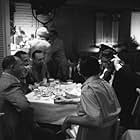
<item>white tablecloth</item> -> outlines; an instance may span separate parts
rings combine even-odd
[[[26,95],[27,99],[31,102],[31,106],[32,106],[34,110],[34,114],[35,120],[41,123],[48,123],[52,124],[61,125],[63,122],[66,116],[71,115],[76,115],[77,109],[77,105],[75,104],[53,104],[55,103],[51,100],[47,100],[37,99],[39,100],[34,99],[34,93],[32,93],[34,92],[30,93]]]
[[[122,136],[121,140],[140,140],[140,130],[133,130],[129,129],[131,130],[127,130]]]

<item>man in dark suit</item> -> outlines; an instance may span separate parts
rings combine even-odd
[[[50,50],[51,55],[51,59],[48,64],[48,68],[50,73],[50,76],[56,79],[61,79],[59,80],[64,81],[68,80],[69,76],[68,78],[69,74],[68,76],[69,71],[68,67],[69,67],[67,58],[65,53],[64,44],[63,40],[61,39],[60,38],[58,32],[54,29],[50,29],[49,32],[49,41],[51,45],[50,49],[51,51]]]
[[[138,95],[136,91],[136,88],[140,87],[140,76],[136,74],[136,73],[132,71],[130,66],[125,64],[126,65],[122,65],[121,61],[123,61],[119,58],[118,57],[114,58],[114,66],[116,71],[114,77],[113,83],[112,86],[113,86],[118,98],[122,109],[120,115],[121,125],[125,127],[126,128],[132,128],[136,127],[134,123],[133,122],[134,116],[132,116],[132,111]]]

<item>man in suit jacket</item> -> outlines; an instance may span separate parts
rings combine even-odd
[[[4,132],[4,136],[6,140],[15,140],[20,139],[25,140],[31,140],[31,136],[29,131],[28,131],[30,126],[33,121],[32,116],[32,109],[30,108],[30,104],[25,96],[24,91],[20,83],[19,77],[20,77],[25,73],[24,70],[25,70],[23,62],[18,58],[18,57],[10,55],[12,56],[6,56],[3,60],[2,64],[3,72],[0,79],[0,95],[3,99],[3,103],[1,105],[1,109],[5,114],[3,118]]]

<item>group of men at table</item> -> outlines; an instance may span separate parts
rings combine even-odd
[[[58,34],[56,30],[53,30],[53,29],[49,32],[47,28],[43,27],[40,27],[36,32],[36,38],[30,42],[30,48],[28,52],[28,53],[24,51],[17,51],[15,54],[15,56],[19,57],[24,63],[26,70],[24,74],[21,78],[21,79],[23,82],[23,84],[26,83],[25,85],[34,85],[34,83],[40,83],[40,82],[45,85],[47,81],[47,79],[51,78],[58,79],[61,81],[66,81],[68,78],[68,64],[64,49],[63,42],[62,40],[58,38]]]
[[[39,83],[41,85],[46,85],[47,80],[50,76],[54,78],[57,78],[61,80],[66,80],[67,76],[67,63],[66,58],[63,47],[63,41],[57,38],[58,33],[54,30],[52,30],[49,33],[46,27],[42,27],[37,30],[36,34],[36,38],[30,43],[31,47],[28,53],[23,51],[19,51],[14,55],[6,56],[3,60],[1,65],[3,70],[0,81],[0,112],[5,115],[1,115],[1,123],[3,130],[1,130],[3,133],[0,132],[0,135],[3,135],[4,140],[31,139],[30,133],[33,126],[33,110],[30,106],[30,104],[25,95],[29,92],[35,87],[35,83]],[[48,61],[53,69],[49,70],[47,66]],[[29,56],[32,60],[32,63],[29,58]]]
[[[102,78],[100,78],[100,65],[98,59],[94,57],[89,56],[80,62],[79,69],[79,74],[83,77],[85,81],[83,84],[79,100],[72,100],[78,104],[78,116],[67,116],[62,127],[63,132],[72,125],[70,124],[75,124],[80,125],[79,132],[77,136],[77,140],[90,140],[98,134],[96,128],[102,128],[111,125],[113,121],[114,121],[118,118],[120,111],[121,113],[121,108],[113,87],[105,80]],[[31,108],[30,103],[25,96],[27,91],[23,89],[23,85],[24,81],[24,77],[26,74],[27,80],[31,77],[27,75],[25,67],[27,60],[18,56],[18,52],[16,55],[6,56],[3,60],[2,64],[3,72],[0,79],[0,112],[5,112],[2,116],[0,125],[3,126],[2,133],[0,133],[1,137],[5,140],[17,140],[21,139],[26,140],[32,140],[32,135],[30,135],[33,129],[37,126],[33,119],[33,108]],[[49,55],[52,51],[48,41],[44,40],[44,33],[42,37],[42,30],[41,32],[40,38],[36,38],[32,43],[32,47],[30,51],[30,54],[33,60],[33,64],[38,63],[35,67],[32,65],[33,71],[40,67],[43,62],[45,67],[51,56]],[[112,59],[115,70],[125,75],[130,75],[122,69],[126,67],[121,64],[121,60],[117,57]],[[39,82],[43,81],[43,84],[46,84],[47,80],[43,79],[51,73],[44,73],[44,75],[41,75],[42,72],[38,73],[35,71],[33,76],[31,76],[34,82]],[[100,134],[100,135],[96,136],[97,139],[101,139],[104,135]],[[65,59],[61,60],[62,66],[65,62]],[[46,68],[42,67],[42,71]],[[96,129],[96,133],[92,132]],[[67,70],[62,71],[67,73]],[[68,66],[64,64],[65,68]],[[37,32],[40,34],[40,31]]]

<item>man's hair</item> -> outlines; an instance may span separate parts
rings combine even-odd
[[[15,56],[21,59],[22,59],[22,55],[28,54],[26,52],[22,51],[18,51],[13,55]]]
[[[40,50],[37,50],[32,53],[32,58],[35,59],[35,54],[38,53],[44,53]]]
[[[89,77],[93,75],[96,75],[100,73],[100,65],[97,58],[90,56],[84,59],[84,60],[80,62],[80,73],[87,77]]]
[[[17,62],[15,58],[16,57],[12,55],[8,55],[10,56],[7,56],[3,59],[2,64],[2,68],[3,70],[10,69],[12,65],[13,67]]]

